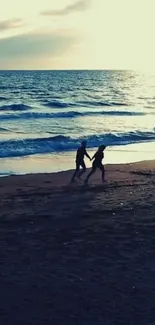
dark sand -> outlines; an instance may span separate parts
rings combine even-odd
[[[106,166],[106,174],[107,182],[104,186],[100,184],[100,173],[97,173],[90,186],[85,187],[79,183],[75,185],[67,185],[73,172],[65,172],[54,174],[15,176],[0,178],[0,193],[1,197],[0,206],[0,325],[58,325],[139,325],[155,325],[155,161],[135,164]]]

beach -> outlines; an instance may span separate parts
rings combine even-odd
[[[83,182],[69,183],[73,171],[66,171],[50,174],[46,173],[4,177],[0,177],[0,225],[0,242],[0,274],[0,323],[4,325],[20,324],[25,325],[32,324],[95,325],[103,324],[118,325],[130,324],[153,325],[155,318],[154,304],[155,294],[155,283],[154,278],[155,264],[154,260],[155,226],[154,216],[155,206],[155,160],[124,164],[109,164],[105,165],[106,175],[106,183],[101,185],[100,172],[96,173],[88,186],[84,186]]]
[[[75,168],[75,163],[76,151],[70,151],[66,152],[58,152],[57,154],[31,155],[22,157],[18,157],[0,158],[0,176],[16,175],[48,173],[54,173],[63,171],[67,171]],[[139,143],[124,145],[108,147],[106,148],[104,162],[106,164],[124,164],[132,162],[138,162],[142,161],[155,160],[155,153],[154,149],[155,145],[155,142],[149,142],[145,143]],[[91,158],[97,150],[96,148],[88,149]],[[92,165],[92,162],[86,158],[86,164],[89,169]]]

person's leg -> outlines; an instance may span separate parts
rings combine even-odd
[[[76,164],[76,168],[74,173],[71,179],[71,182],[74,182],[75,178],[78,173],[80,168],[80,165],[77,161]]]
[[[81,177],[86,171],[86,166],[84,162],[84,161],[80,163],[82,164],[80,164],[82,168],[81,172],[80,170],[77,177],[80,179],[81,179]]]
[[[106,181],[105,180],[105,170],[103,165],[101,163],[100,169],[102,173],[102,182]]]
[[[85,181],[85,184],[87,184],[89,179],[95,172],[97,168],[96,166],[92,166],[92,169],[88,175]]]

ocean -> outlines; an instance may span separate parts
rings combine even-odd
[[[17,174],[29,172],[56,171],[65,169],[74,168],[74,161],[75,151],[82,140],[87,140],[87,145],[90,152],[102,144],[108,145],[106,155],[110,157],[110,162],[118,162],[117,156],[121,153],[121,162],[132,161],[142,159],[147,157],[154,158],[155,124],[155,75],[131,71],[0,71],[0,175],[13,174]],[[140,152],[144,152],[143,156]],[[149,152],[149,156],[145,153]]]

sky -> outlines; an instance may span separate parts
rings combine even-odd
[[[154,17],[155,7],[155,0],[10,0],[5,0],[0,11],[0,69],[107,69],[126,69],[155,71],[155,48],[154,41],[155,21]]]

